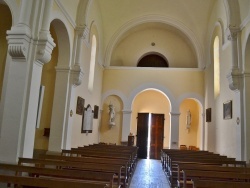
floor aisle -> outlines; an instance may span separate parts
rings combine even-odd
[[[129,188],[170,188],[169,184],[165,175],[162,169],[161,163],[160,160],[145,159],[142,159],[138,160],[137,166],[131,181]]]

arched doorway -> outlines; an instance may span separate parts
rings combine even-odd
[[[169,137],[170,119],[169,115],[170,109],[170,104],[168,98],[158,90],[150,89],[143,91],[136,96],[133,102],[132,107],[132,116],[131,133],[137,136],[135,137],[136,144],[139,148],[138,155],[139,158],[152,158],[159,159],[159,153],[161,149],[169,145]]]

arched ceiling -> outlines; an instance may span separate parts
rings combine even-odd
[[[211,11],[216,0],[157,0],[153,1],[149,0],[128,0],[124,1],[112,0],[96,0],[99,8],[102,21],[103,31],[103,41],[105,50],[107,50],[109,44],[112,42],[113,38],[112,38],[120,29],[134,20],[145,17],[151,15],[155,15],[164,17],[175,21],[184,26],[196,37],[196,41],[200,43],[203,49],[204,48],[203,43],[205,39],[207,32],[208,21],[209,21]],[[184,32],[180,32],[179,28],[176,28],[172,26],[168,26],[167,24],[154,23],[150,22],[151,23],[144,23],[137,27],[130,28],[117,42],[114,46],[118,46],[122,40],[132,35],[136,32],[149,30],[153,28],[156,30],[163,30],[177,34],[190,45],[190,40],[187,36],[183,36]],[[199,59],[196,51],[195,57],[190,58],[190,61],[197,61],[192,63],[191,67],[199,67]],[[106,66],[108,66],[112,63],[114,65],[123,66],[116,62],[110,62],[113,60],[110,57],[108,64],[106,61]],[[194,53],[195,46],[190,46]],[[137,54],[137,56],[141,56],[144,54]],[[112,54],[114,49],[110,49]],[[187,56],[191,56],[188,53]],[[180,64],[175,67],[179,67]],[[160,53],[162,51],[157,51]],[[124,59],[123,62],[124,65]],[[130,64],[131,67],[131,61]]]

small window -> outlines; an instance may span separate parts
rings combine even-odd
[[[214,49],[213,47],[214,53],[214,95],[216,99],[219,96],[220,92],[220,65],[219,48],[219,38],[220,37],[216,36],[214,42]]]
[[[93,35],[92,40],[91,54],[90,63],[89,77],[89,81],[88,86],[89,91],[93,91],[94,79],[95,67],[96,51],[96,39],[95,35]]]

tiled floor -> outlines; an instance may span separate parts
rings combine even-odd
[[[170,188],[169,184],[165,175],[162,169],[161,163],[159,160],[145,159],[140,159],[137,164],[137,166],[131,181],[129,188]]]

